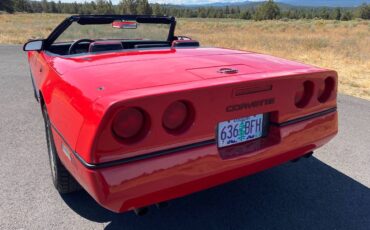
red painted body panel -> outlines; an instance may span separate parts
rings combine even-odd
[[[29,61],[36,86],[41,93],[48,110],[51,122],[55,128],[54,135],[59,156],[66,167],[84,188],[102,205],[111,210],[119,212],[178,197],[260,171],[298,157],[321,146],[332,138],[337,132],[337,117],[336,112],[283,127],[271,126],[268,137],[256,145],[246,144],[230,147],[220,152],[214,144],[168,155],[102,169],[87,169],[73,154],[71,160],[61,153],[62,141],[84,161],[91,164],[98,164],[119,160],[208,140],[215,139],[215,128],[219,122],[262,113],[270,113],[270,122],[278,124],[336,107],[336,86],[329,99],[322,104],[317,100],[327,77],[331,77],[337,82],[336,72],[261,54],[223,49],[209,48],[171,49],[167,50],[133,51],[78,56],[66,58],[43,52],[29,52]],[[126,144],[114,137],[111,130],[112,120],[119,111],[127,107],[139,107],[150,116],[150,130],[145,138],[135,143]],[[176,135],[168,133],[162,126],[162,115],[167,106],[178,99],[189,102],[195,110],[195,118],[193,124],[186,132]],[[314,83],[313,99],[303,108],[296,108],[295,103],[295,94],[306,79]],[[230,112],[226,111],[227,106],[249,103],[273,98],[274,103]],[[225,67],[237,69],[237,73],[224,75],[216,71]],[[219,154],[234,155],[231,159],[224,160]],[[251,94],[256,89],[265,89]]]
[[[82,185],[99,204],[115,212],[121,212],[176,198],[258,172],[296,158],[316,149],[329,141],[337,132],[337,114],[333,113],[328,115],[279,129],[277,133],[281,139],[279,143],[252,153],[226,160],[222,160],[216,145],[211,145],[156,158],[104,169],[92,170],[86,168],[73,156],[72,164],[68,164],[69,170],[73,172]],[[232,147],[229,151],[246,151],[238,147]],[[64,155],[65,161],[69,161]]]

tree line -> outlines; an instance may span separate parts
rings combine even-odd
[[[22,0],[0,0],[0,11],[5,11],[9,13],[19,12],[36,13],[53,13],[76,14],[135,14],[158,15],[168,15],[186,18],[236,18],[248,20],[262,20],[285,19],[311,19],[342,20],[351,20],[355,18],[370,19],[370,5],[365,3],[359,7],[355,8],[330,8],[326,7],[316,8],[280,6],[272,0],[250,6],[201,7],[188,7],[160,4],[151,4],[146,0],[122,0],[115,6],[111,0],[98,0],[81,3],[67,3],[44,0],[40,1]]]

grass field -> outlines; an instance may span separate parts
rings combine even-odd
[[[280,21],[264,21],[260,22],[226,19],[178,19],[177,35],[189,36],[200,41],[203,46],[214,46],[266,53],[281,57],[336,70],[339,74],[340,84],[339,88],[340,92],[370,100],[370,21],[352,21],[346,22],[314,20]],[[44,37],[67,15],[37,14],[25,14],[7,15],[0,15],[0,43],[7,44],[22,44],[29,38]]]

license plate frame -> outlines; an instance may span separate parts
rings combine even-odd
[[[267,136],[268,132],[269,122],[269,113],[263,113],[259,114],[251,115],[225,121],[219,122],[216,126],[216,143],[218,148],[220,149],[242,144],[257,140],[266,136]],[[249,137],[240,138],[238,137],[233,137],[233,139],[237,138],[240,140],[236,141],[228,141],[222,140],[220,131],[224,128],[226,124],[233,124],[237,123],[240,125],[244,121],[250,121],[254,119],[252,118],[256,119],[258,118],[262,119],[261,124],[261,129],[259,133],[253,132],[258,135],[249,135]],[[244,134],[247,135],[247,133]],[[240,129],[239,132],[241,131]]]

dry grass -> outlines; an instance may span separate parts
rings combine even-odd
[[[66,15],[50,14],[16,14],[12,15],[6,14],[0,14],[0,44],[21,44],[25,42],[31,38],[45,38],[61,21],[67,17]]]
[[[370,21],[355,21],[345,22],[314,20],[282,21],[265,21],[259,22],[239,20],[219,19],[179,19],[177,34],[189,36],[200,41],[205,46],[213,46],[253,51],[270,54],[319,66],[337,70],[340,77],[340,92],[370,100]],[[24,43],[29,37],[46,37],[50,32],[67,15],[35,14],[0,15],[0,43],[15,44]]]
[[[206,45],[253,51],[270,54],[314,65],[336,70],[339,74],[340,84],[339,90],[343,93],[363,98],[370,100],[370,25],[369,21],[356,21],[344,22],[315,20],[281,21],[264,21],[260,22],[237,20],[190,20],[181,20],[177,32],[180,34],[188,35],[195,39],[201,41],[202,45]]]

